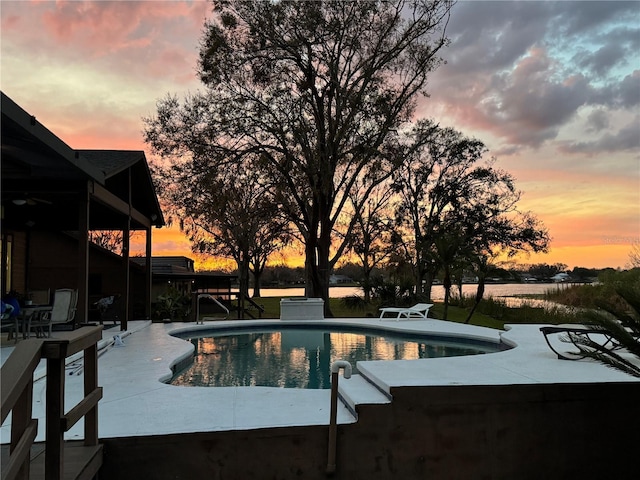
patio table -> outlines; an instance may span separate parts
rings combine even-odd
[[[25,305],[21,310],[17,318],[20,322],[20,327],[22,331],[22,335],[23,339],[27,339],[30,335],[29,326],[31,321],[35,318],[39,318],[46,313],[52,310],[52,305]],[[18,333],[16,329],[16,339]],[[19,326],[16,324],[16,328]]]

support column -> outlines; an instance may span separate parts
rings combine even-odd
[[[126,331],[128,327],[128,322],[130,315],[131,287],[130,282],[130,237],[131,227],[132,205],[132,183],[131,170],[129,167],[128,172],[128,183],[127,202],[128,208],[126,220],[123,232],[123,249],[122,253],[124,265],[124,304],[123,315],[121,319],[121,331]]]
[[[130,250],[130,231],[131,217],[128,215],[125,227],[123,231],[123,263],[124,270],[123,274],[124,296],[123,315],[121,319],[121,331],[127,330],[129,317],[130,317],[130,309],[129,307],[131,298],[130,279],[130,258],[129,254]]]
[[[88,181],[86,189],[79,200],[78,205],[78,260],[77,258],[78,272],[77,282],[78,296],[77,307],[74,323],[77,324],[87,322],[88,318],[88,288],[89,266],[89,233],[90,203],[89,199],[92,192],[92,183]]]
[[[151,300],[152,282],[152,232],[151,227],[145,228],[146,234],[146,241],[145,256],[146,260],[145,279],[145,315],[147,319],[151,319],[151,306],[152,298]]]

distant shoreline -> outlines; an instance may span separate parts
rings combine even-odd
[[[566,288],[574,283],[565,282],[563,283],[486,283],[484,298],[493,297],[517,297],[525,295],[543,295],[547,290]],[[305,292],[304,286],[296,285],[290,286],[261,288],[261,297],[305,297]],[[339,298],[356,295],[361,296],[363,292],[359,285],[341,285],[339,286],[330,286],[329,293],[331,298]],[[442,285],[433,285],[431,293],[432,300],[444,300],[444,289]],[[465,283],[463,286],[463,295],[475,295],[477,288],[477,284],[473,283]],[[456,295],[458,291],[457,286],[453,286],[452,291]],[[249,293],[253,295],[253,290],[249,288]]]

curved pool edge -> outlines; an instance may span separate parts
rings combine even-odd
[[[502,340],[501,332],[492,329],[431,319],[424,320],[412,319],[395,320],[364,318],[335,318],[331,319],[261,319],[216,321],[205,323],[183,325],[167,330],[169,335],[189,343],[193,347],[193,338],[243,335],[264,332],[319,330],[386,337],[400,336],[407,341],[423,341],[463,348],[478,349],[476,355],[490,354],[512,348],[511,344]],[[189,370],[194,361],[194,351],[191,347],[189,354],[182,355],[171,363],[172,377],[162,376],[161,382],[177,386],[217,388],[234,385],[202,384],[185,379],[184,372]],[[265,374],[263,369],[262,380],[268,385],[261,385],[267,388],[304,389],[329,389],[327,385],[321,381],[312,383],[315,387],[299,386],[295,380],[289,381],[287,386],[274,384],[282,382],[282,374],[277,374],[277,381]],[[363,378],[373,385],[381,392],[388,396],[388,389],[383,385],[377,385],[376,380],[361,373]],[[358,360],[351,358],[352,365],[357,375],[360,363],[374,360]],[[474,355],[470,353],[452,353],[444,357]],[[236,385],[241,388],[256,388],[249,385]],[[390,359],[376,361],[393,362],[398,360]],[[350,358],[336,356],[334,360]]]
[[[311,326],[328,326],[357,327],[401,333],[409,333],[427,335],[437,337],[451,337],[493,343],[501,343],[503,331],[489,328],[434,319],[420,320],[407,320],[395,321],[395,319],[363,318],[333,318],[331,319],[309,320],[290,320],[270,319],[236,320],[213,321],[202,324],[191,324],[168,330],[167,333],[171,335],[180,335],[191,332],[207,331],[217,328],[233,328],[239,326],[243,328],[277,326],[294,326],[298,325]]]

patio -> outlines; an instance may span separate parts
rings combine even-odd
[[[204,325],[173,323],[168,324],[133,321],[126,332],[119,332],[117,328],[104,331],[99,358],[99,384],[105,389],[99,410],[99,438],[107,438],[266,428],[287,426],[328,425],[330,391],[248,387],[202,388],[172,386],[161,382],[172,376],[171,367],[192,354],[192,345],[168,334],[173,331],[221,326],[234,322],[208,322]],[[418,360],[360,362],[358,369],[393,397],[393,389],[404,387],[606,383],[613,382],[638,382],[634,378],[591,361],[561,361],[547,347],[537,325],[517,325],[501,335],[503,339],[518,346],[510,350],[486,355]],[[437,335],[453,334],[498,341],[501,331],[430,319],[425,321],[382,322],[386,328],[425,332]],[[360,403],[384,403],[375,388],[369,393],[360,392],[357,375],[350,380],[341,379],[340,384],[343,396]],[[72,405],[82,397],[83,379],[81,361],[68,365],[66,378],[67,402]],[[34,394],[34,417],[44,419],[44,365],[36,371]],[[351,325],[381,325],[376,319],[335,319],[305,322]],[[345,424],[357,422],[349,410],[343,407],[339,410],[338,423]],[[67,435],[67,439],[82,439],[82,424],[77,424]],[[13,344],[4,342],[1,351],[3,363],[13,349]],[[6,425],[1,428],[1,443],[8,443],[10,427]],[[245,320],[242,325],[274,323],[273,320]],[[114,346],[113,336],[120,335],[125,346]],[[38,440],[44,439],[44,421],[40,421]]]
[[[359,362],[358,368],[378,389],[358,375],[340,381],[341,395],[350,408],[338,404],[337,475],[341,478],[376,480],[402,478],[564,478],[580,475],[590,478],[627,478],[635,467],[635,444],[626,440],[640,429],[637,407],[640,397],[640,381],[592,361],[562,361],[547,347],[538,325],[518,325],[506,332],[430,319],[386,323],[377,319],[335,319],[331,320],[306,320],[304,324],[372,325],[449,336],[453,334],[498,341],[500,337],[517,347],[493,354],[420,360]],[[103,478],[134,479],[247,478],[326,479],[327,438],[331,391],[249,387],[204,388],[171,386],[160,381],[171,377],[171,367],[192,355],[192,344],[168,334],[180,330],[205,329],[213,325],[169,324],[130,321],[128,331],[105,330],[98,355],[98,382],[105,390],[99,405],[99,437],[105,452],[100,474]],[[72,405],[83,396],[83,364],[72,357],[67,369],[65,402]],[[35,375],[33,415],[44,426],[44,368],[38,368]],[[65,435],[71,446],[84,435],[81,421]],[[10,417],[0,431],[3,444],[9,441]],[[244,320],[242,325],[292,322],[275,320]],[[3,363],[14,346],[3,343],[1,352]],[[589,451],[589,462],[575,461]],[[113,335],[119,335],[124,345],[118,347]],[[44,439],[44,428],[39,428],[37,441]],[[238,323],[217,321],[215,326]]]

